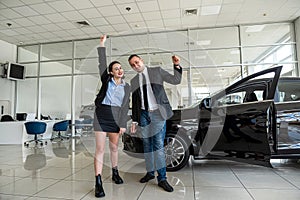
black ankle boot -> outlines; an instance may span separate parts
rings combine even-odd
[[[117,184],[122,184],[123,182],[122,178],[120,177],[118,171],[117,167],[113,167],[115,168],[112,168],[112,180]]]
[[[105,195],[102,183],[101,176],[99,173],[95,178],[96,178],[95,193],[95,197],[104,197]]]

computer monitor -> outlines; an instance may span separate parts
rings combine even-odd
[[[27,113],[17,113],[16,116],[16,120],[21,121],[25,121],[27,116]]]

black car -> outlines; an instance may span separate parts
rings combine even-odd
[[[249,76],[231,85],[225,89],[201,100],[197,105],[186,109],[178,110],[174,110],[174,114],[172,118],[167,121],[167,129],[165,141],[165,151],[167,167],[167,171],[176,171],[184,167],[192,155],[196,159],[219,158],[267,166],[271,166],[270,161],[271,158],[300,158],[300,78],[296,77],[280,77],[282,66],[267,69]],[[137,157],[143,157],[143,144],[138,132],[135,136],[128,133],[123,135],[124,151],[128,154]]]

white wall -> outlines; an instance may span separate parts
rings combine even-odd
[[[2,114],[7,114],[12,115],[14,112],[14,101],[15,85],[15,81],[12,81],[5,78],[2,78],[3,72],[3,67],[1,67],[0,70],[0,76],[1,74],[0,81],[0,102],[5,100],[5,102],[9,101],[10,107],[11,108],[5,109],[4,109],[6,112]],[[4,63],[8,61],[11,62],[16,62],[17,49],[16,45],[13,45],[4,41],[0,40],[0,63]],[[0,105],[0,107],[3,106],[5,105]]]

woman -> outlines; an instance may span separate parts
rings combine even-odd
[[[110,155],[112,170],[112,180],[117,184],[122,184],[123,180],[119,175],[117,166],[118,160],[118,146],[119,136],[123,134],[126,130],[127,124],[129,104],[130,86],[123,79],[124,75],[124,71],[118,61],[114,61],[109,64],[107,72],[106,53],[105,43],[106,39],[106,35],[100,36],[100,47],[98,48],[99,64],[99,68],[102,85],[100,90],[95,100],[96,110],[95,108],[94,127],[96,142],[96,146],[94,162],[94,166],[96,179],[95,192],[95,197],[101,197],[105,196],[102,183],[101,177],[103,166],[104,154],[106,137],[108,134],[109,140]]]

